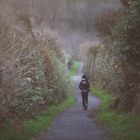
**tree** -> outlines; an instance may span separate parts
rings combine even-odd
[[[131,111],[135,105],[136,103],[136,99],[138,92],[137,93],[139,84],[137,84],[140,79],[139,77],[140,65],[139,61],[140,59],[140,34],[139,36],[140,30],[140,26],[139,28],[140,22],[140,2],[139,0],[135,0],[131,3],[131,7],[128,11],[128,13],[127,15],[123,17],[122,21],[118,24],[116,28],[114,29],[112,37],[113,43],[113,51],[117,58],[120,62],[123,69],[122,74],[123,72],[124,78],[124,85],[121,86],[122,91],[120,95],[120,96],[122,100],[122,105],[124,109],[124,110]]]

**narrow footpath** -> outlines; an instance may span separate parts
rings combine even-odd
[[[82,73],[82,65],[81,67],[76,75],[72,77],[73,83],[74,93],[76,100],[76,105],[62,113],[59,114],[54,120],[52,127],[45,133],[40,136],[39,140],[105,140],[105,130],[103,127],[96,123],[96,120],[94,116],[93,117],[93,118],[90,117],[91,111],[92,110],[97,107],[98,107],[100,103],[98,99],[92,95],[90,93],[89,96],[88,111],[83,111],[80,91],[78,87],[79,83],[81,79]]]

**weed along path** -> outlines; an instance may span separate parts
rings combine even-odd
[[[83,112],[81,100],[81,95],[78,86],[81,79],[82,72],[81,71],[82,68],[81,67],[79,71],[72,79],[73,81],[74,93],[76,100],[76,105],[62,113],[59,114],[54,120],[52,127],[45,133],[40,136],[39,140],[105,140],[104,136],[105,132],[105,129],[97,124],[94,116],[92,119],[90,113],[92,109],[98,107],[99,105],[99,101],[97,98],[90,94],[89,97],[89,101],[88,110]]]

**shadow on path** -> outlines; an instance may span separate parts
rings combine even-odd
[[[76,105],[62,113],[59,114],[55,119],[52,127],[45,133],[40,136],[39,140],[104,140],[105,129],[97,124],[95,118],[91,118],[90,115],[91,110],[94,108],[98,107],[100,102],[99,101],[97,98],[90,94],[89,95],[89,100],[88,111],[83,111],[82,106],[81,98],[81,94],[79,89],[78,86],[81,79],[82,73],[82,64],[81,67],[76,75],[72,77],[73,83],[74,93],[76,100]]]

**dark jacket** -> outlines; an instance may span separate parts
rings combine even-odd
[[[82,79],[79,85],[79,87],[81,91],[85,92],[89,91],[90,85],[87,79]]]

